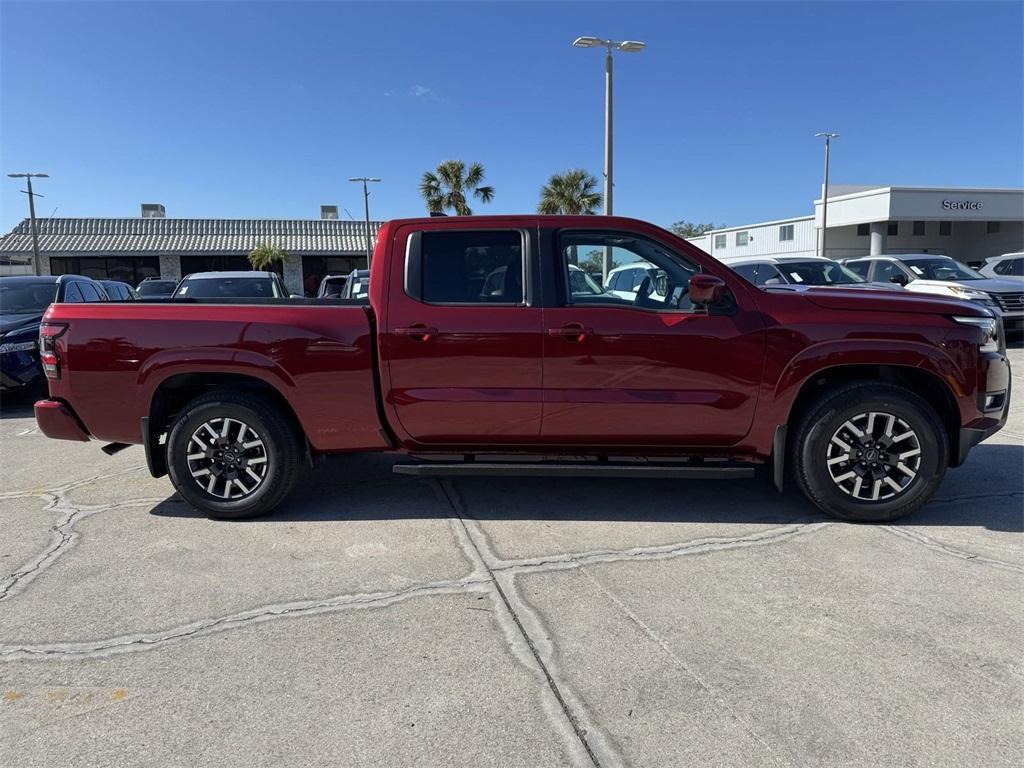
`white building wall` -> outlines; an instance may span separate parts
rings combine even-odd
[[[816,251],[816,233],[812,216],[763,223],[749,226],[723,229],[688,241],[719,259],[724,258],[745,256],[804,255],[814,255]],[[793,240],[787,241],[780,240],[780,227],[793,226]],[[749,240],[746,245],[737,245],[737,234],[746,232]],[[725,247],[715,247],[715,235],[725,235]]]

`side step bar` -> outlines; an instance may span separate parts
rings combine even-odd
[[[717,467],[704,465],[689,466],[643,463],[616,464],[605,462],[597,462],[582,464],[548,462],[544,463],[489,463],[473,461],[469,462],[431,462],[415,464],[395,464],[392,471],[397,474],[424,476],[494,476],[517,477],[525,476],[546,477],[652,478],[699,479],[742,479],[755,477],[754,467],[732,466]]]

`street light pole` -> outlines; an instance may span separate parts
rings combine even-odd
[[[613,79],[613,60],[611,46],[606,49],[605,66],[605,103],[604,190],[604,205],[605,215],[611,215],[613,211]]]
[[[577,38],[572,45],[579,48],[602,47],[606,48],[605,65],[605,122],[604,145],[604,215],[612,215],[613,209],[613,51],[638,52],[645,48],[645,43],[637,41],[616,41],[587,36]],[[605,247],[602,272],[605,280],[611,268],[611,248]]]
[[[12,178],[26,178],[27,190],[22,190],[22,192],[27,194],[29,199],[30,219],[30,229],[32,242],[34,261],[34,275],[41,275],[41,269],[34,199],[37,193],[33,192],[31,178],[49,178],[48,174],[44,173],[9,173],[8,176]]]
[[[819,138],[824,137],[825,141],[824,176],[822,207],[822,211],[821,250],[820,254],[823,258],[826,254],[827,222],[827,214],[829,183],[830,141],[834,138],[838,138],[841,134],[830,132],[819,132],[814,135]]]
[[[366,249],[367,269],[369,269],[372,257],[371,234],[371,230],[368,200],[369,196],[368,183],[374,183],[381,182],[381,178],[365,177],[350,177],[349,182],[361,182],[363,186],[364,196],[365,226],[365,241]]]

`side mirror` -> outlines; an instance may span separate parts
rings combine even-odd
[[[783,280],[777,277],[773,277],[765,280],[763,285],[767,286],[784,285]]]
[[[900,273],[896,273],[890,277],[890,282],[900,285],[905,287],[909,282],[907,278],[904,274]]]
[[[655,293],[660,297],[665,297],[668,292],[668,279],[666,273],[660,273],[655,280]]]
[[[305,296],[300,294],[294,294],[294,293],[289,295],[290,300],[291,299],[300,299],[305,298]]]
[[[690,278],[688,292],[691,301],[695,304],[710,306],[720,303],[724,299],[726,291],[726,284],[721,278],[705,273],[697,273]]]

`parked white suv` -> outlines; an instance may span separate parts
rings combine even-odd
[[[1006,330],[1024,330],[1024,288],[1018,280],[988,277],[950,257],[937,254],[901,254],[852,258],[843,260],[843,265],[867,279],[876,282],[894,282],[905,286],[908,291],[945,295],[978,302],[1001,311]]]
[[[1017,252],[989,258],[980,268],[979,272],[987,277],[1000,278],[1024,278],[1024,252]]]

